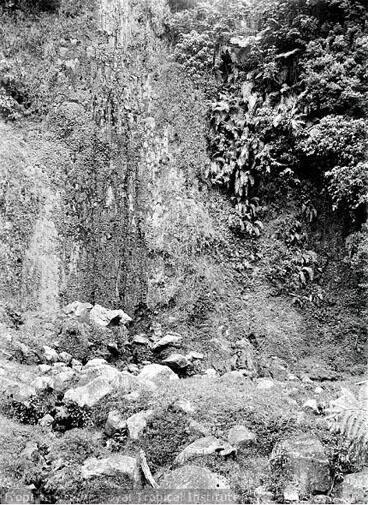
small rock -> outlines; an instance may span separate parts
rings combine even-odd
[[[326,495],[314,495],[316,496],[312,496],[312,498],[311,502],[314,504],[323,504],[323,505],[332,503],[332,501],[330,497]]]
[[[104,429],[105,433],[109,436],[112,436],[114,433],[125,430],[127,426],[127,422],[125,421],[117,410],[114,410],[109,412],[107,420]]]
[[[157,342],[152,345],[152,350],[156,351],[160,351],[165,347],[169,345],[174,346],[178,345],[182,340],[181,336],[177,334],[167,334],[166,336],[162,338]]]
[[[308,375],[305,374],[301,376],[301,381],[306,384],[312,384],[313,382]]]
[[[71,362],[71,367],[77,371],[81,371],[83,367],[82,363],[80,361],[73,358]]]
[[[51,428],[54,421],[54,419],[50,414],[46,414],[46,415],[41,418],[43,419],[40,419],[38,424],[43,427],[47,428]]]
[[[165,474],[163,478],[159,483],[160,489],[183,490],[181,489],[196,490],[212,490],[225,489],[229,490],[229,495],[227,498],[226,503],[234,503],[235,501],[230,500],[230,486],[225,478],[214,473],[203,467],[192,465],[187,465],[185,466]]]
[[[74,371],[70,369],[66,369],[66,370],[59,373],[53,377],[54,383],[54,387],[55,391],[62,392],[66,390],[70,385],[75,375]]]
[[[134,488],[141,485],[140,467],[136,459],[132,457],[116,454],[103,459],[90,458],[85,461],[81,469],[81,475],[85,480],[103,475],[106,476],[124,475],[130,479]]]
[[[144,334],[134,335],[132,342],[135,344],[142,345],[146,345],[148,346],[150,342],[149,343],[149,338]]]
[[[40,456],[38,448],[38,446],[35,442],[31,441],[28,441],[25,447],[21,453],[21,456],[30,461],[36,462],[39,460]]]
[[[243,447],[248,447],[252,445],[256,442],[256,435],[243,425],[237,425],[230,429],[228,436],[228,440],[230,444],[236,447],[242,448]]]
[[[368,468],[365,469],[357,473],[349,474],[345,475],[341,490],[341,497],[344,503],[354,504],[359,503],[368,503]]]
[[[105,359],[101,358],[95,358],[90,360],[85,364],[84,368],[88,369],[89,368],[94,368],[102,366],[108,365],[108,363]]]
[[[42,364],[38,365],[38,370],[39,368],[40,372],[44,374],[50,371],[52,367],[49,365],[45,364]]]
[[[135,401],[139,400],[140,396],[141,396],[139,391],[132,391],[132,392],[123,396],[126,400],[131,401]]]
[[[142,434],[145,429],[147,425],[148,420],[153,416],[153,410],[149,410],[147,411],[142,411],[135,414],[128,418],[126,422],[128,430],[129,436],[132,440],[138,440]]]
[[[159,385],[161,383],[173,380],[177,380],[180,378],[167,366],[156,364],[149,364],[143,368],[138,376],[139,379],[144,380],[151,381],[154,383]]]
[[[303,409],[307,412],[312,412],[315,414],[319,414],[319,408],[316,400],[314,399],[308,399],[303,405]]]
[[[257,389],[262,390],[267,390],[271,389],[275,386],[274,382],[270,379],[265,378],[261,378],[257,380]]]
[[[273,493],[269,491],[263,486],[260,486],[255,489],[254,494],[257,501],[257,503],[272,503],[274,499],[274,497]]]
[[[172,405],[176,408],[186,414],[193,414],[195,411],[195,409],[189,400],[183,400],[178,400]]]
[[[170,355],[170,356],[163,360],[163,363],[168,366],[175,371],[180,371],[188,367],[190,363],[189,362],[182,354],[175,353]]]
[[[177,464],[183,464],[194,457],[210,455],[216,453],[223,455],[228,455],[231,453],[236,453],[236,450],[232,447],[226,442],[221,441],[216,438],[212,436],[209,436],[198,439],[188,446],[176,457],[175,462]]]
[[[132,321],[132,318],[126,314],[123,310],[110,310],[105,308],[98,304],[96,304],[91,310],[89,316],[92,323],[98,326],[105,327],[110,327],[115,326],[124,325]]]
[[[186,357],[188,361],[199,360],[203,360],[204,358],[204,354],[199,352],[194,351],[190,351],[186,356]]]
[[[65,351],[64,351],[59,354],[59,356],[60,360],[66,364],[69,365],[72,361],[73,358],[72,355]]]
[[[292,484],[288,484],[285,488],[283,493],[284,497],[284,502],[287,503],[295,503],[299,502],[299,495],[298,488],[296,485]]]
[[[38,377],[33,381],[32,385],[38,393],[46,391],[54,388],[54,380],[52,377],[44,376],[40,376],[42,377]]]
[[[314,392],[319,395],[320,394],[324,393],[323,392],[323,388],[319,386],[315,388]]]
[[[232,370],[234,371],[227,372],[221,376],[221,379],[232,379],[243,380],[244,378],[244,377],[243,373],[238,370]]]
[[[218,374],[216,370],[212,368],[208,368],[210,369],[206,369],[204,373],[207,377],[212,378],[218,377]]]
[[[46,345],[44,345],[43,348],[44,352],[44,356],[46,360],[46,361],[50,362],[54,362],[52,363],[59,361],[59,357],[57,352],[52,348]]]
[[[139,369],[138,365],[134,364],[128,364],[127,367],[128,372],[135,374],[138,374],[139,373]]]
[[[290,381],[297,381],[299,380],[297,376],[291,373],[289,373],[287,377],[287,380]]]

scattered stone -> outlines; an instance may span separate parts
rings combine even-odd
[[[163,363],[168,366],[175,371],[181,371],[187,368],[190,364],[186,357],[181,354],[175,353],[170,355],[170,356],[163,360]]]
[[[307,412],[312,412],[315,414],[319,414],[320,412],[317,401],[314,399],[308,399],[303,405],[303,409]]]
[[[24,458],[30,461],[36,462],[39,460],[40,456],[38,448],[38,445],[34,442],[29,440],[26,444],[25,448],[23,450],[20,455]]]
[[[183,400],[178,400],[172,405],[176,408],[186,414],[193,414],[195,411],[195,409],[189,400]]]
[[[73,358],[72,355],[65,351],[64,351],[59,354],[59,356],[60,360],[66,364],[69,365],[72,361]]]
[[[89,316],[91,322],[98,326],[105,327],[110,327],[114,326],[125,325],[133,320],[132,318],[126,314],[123,310],[109,310],[98,304],[96,304],[91,310]]]
[[[38,424],[43,427],[46,428],[51,428],[54,421],[54,418],[49,414],[47,414],[40,419]]]
[[[135,374],[138,374],[139,373],[139,369],[138,365],[134,364],[131,364],[127,365],[127,368],[128,372]]]
[[[228,440],[231,445],[239,448],[248,447],[252,445],[256,442],[256,435],[243,425],[237,425],[230,429],[228,436]]]
[[[37,393],[40,393],[54,388],[54,380],[52,377],[44,376],[40,376],[35,379],[32,383],[32,387],[34,387]]]
[[[75,372],[74,371],[70,369],[66,369],[66,370],[59,373],[53,377],[55,391],[62,392],[64,392],[70,385],[72,381],[75,376]]]
[[[298,503],[299,501],[299,496],[298,487],[290,482],[285,488],[283,493],[284,499],[284,503]]]
[[[135,344],[142,345],[146,345],[148,346],[150,342],[149,343],[149,338],[144,334],[134,335],[132,342]]]
[[[183,489],[194,490],[202,490],[209,489],[207,490],[225,489],[230,490],[230,486],[226,479],[212,472],[205,468],[193,465],[187,465],[165,474],[159,485],[161,489],[168,489],[179,490]]]
[[[186,356],[186,357],[188,361],[199,360],[203,360],[204,358],[204,354],[199,352],[194,351],[190,351]]]
[[[368,468],[365,469],[357,473],[349,474],[344,476],[344,480],[342,484],[341,493],[341,497],[344,503],[354,504],[355,503],[368,503]]]
[[[160,351],[165,347],[169,345],[173,346],[177,346],[182,340],[181,336],[177,334],[167,334],[166,336],[162,338],[157,342],[152,345],[152,350],[156,351]]]
[[[40,372],[44,374],[50,371],[52,367],[49,365],[45,364],[42,364],[38,365],[38,370],[39,368]]]
[[[257,501],[257,503],[272,503],[274,499],[274,497],[273,493],[269,491],[263,486],[260,486],[255,489],[254,494]]]
[[[114,410],[109,412],[107,420],[104,429],[106,435],[111,436],[115,433],[118,432],[125,430],[127,426],[127,422],[125,421],[117,410]]]
[[[180,378],[167,366],[156,364],[149,364],[143,368],[138,376],[139,379],[150,381],[158,385],[161,383],[173,380],[177,380]]]
[[[80,301],[75,301],[66,306],[63,310],[65,314],[75,317],[82,321],[87,322],[89,321],[89,316],[90,312],[93,307],[93,305],[89,303],[79,302]]]
[[[323,493],[327,492],[330,488],[331,483],[330,479],[329,462],[321,442],[316,438],[307,434],[303,434],[286,440],[276,445],[271,456],[271,466],[276,469],[281,456],[284,462],[285,470],[290,477],[290,481],[298,483],[300,497],[303,498],[312,494]]]
[[[88,479],[104,475],[105,476],[110,476],[123,475],[130,479],[134,487],[140,487],[141,483],[140,468],[136,458],[118,454],[101,459],[90,458],[85,461],[81,469],[81,474],[84,479]]]
[[[208,368],[210,369],[206,369],[204,373],[207,377],[211,378],[215,378],[218,377],[218,374],[216,370],[212,368]]]
[[[44,345],[43,348],[44,353],[44,357],[46,360],[46,361],[54,363],[60,360],[57,352],[52,348],[46,345]]]
[[[128,430],[129,437],[133,440],[138,440],[143,433],[147,425],[148,420],[153,416],[154,410],[149,410],[147,411],[142,411],[135,414],[128,418],[126,422]]]
[[[275,385],[273,381],[273,380],[265,378],[261,378],[257,380],[257,389],[262,390],[267,390],[272,389]]]
[[[91,407],[107,395],[111,393],[116,389],[118,389],[123,393],[128,393],[137,384],[134,376],[126,373],[120,373],[113,377],[109,377],[101,376],[97,377],[83,386],[80,386],[73,389],[69,389],[64,396],[64,401],[71,401],[77,403],[80,407],[87,406]]]
[[[228,455],[231,453],[236,453],[236,450],[232,447],[226,442],[221,441],[216,438],[212,436],[209,436],[198,439],[188,446],[176,457],[175,462],[177,464],[183,464],[192,458],[200,456],[204,456],[213,454],[218,453],[223,456]]]

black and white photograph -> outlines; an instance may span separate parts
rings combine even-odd
[[[368,504],[368,0],[0,0],[0,504],[209,504]]]

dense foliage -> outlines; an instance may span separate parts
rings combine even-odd
[[[329,196],[333,205],[351,213],[351,219],[362,223],[368,201],[368,180],[366,160],[367,146],[367,110],[368,86],[366,77],[368,52],[367,7],[358,0],[351,1],[317,0],[257,1],[251,7],[240,0],[228,2],[218,0],[214,2],[200,2],[193,8],[176,14],[171,22],[171,31],[175,45],[175,57],[197,81],[208,73],[214,73],[217,78],[217,95],[211,106],[209,144],[212,160],[209,176],[214,184],[222,186],[229,191],[235,202],[240,229],[254,235],[259,235],[262,225],[259,219],[260,206],[259,197],[264,196],[264,188],[270,180],[284,180],[285,176],[300,180],[311,179]]]

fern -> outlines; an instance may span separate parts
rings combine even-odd
[[[368,444],[368,390],[366,386],[362,388],[357,398],[349,389],[342,388],[342,395],[337,399],[331,402],[327,418],[330,430],[335,433],[341,433],[346,439],[349,444],[351,449],[356,451],[357,455],[366,458],[367,454]]]

